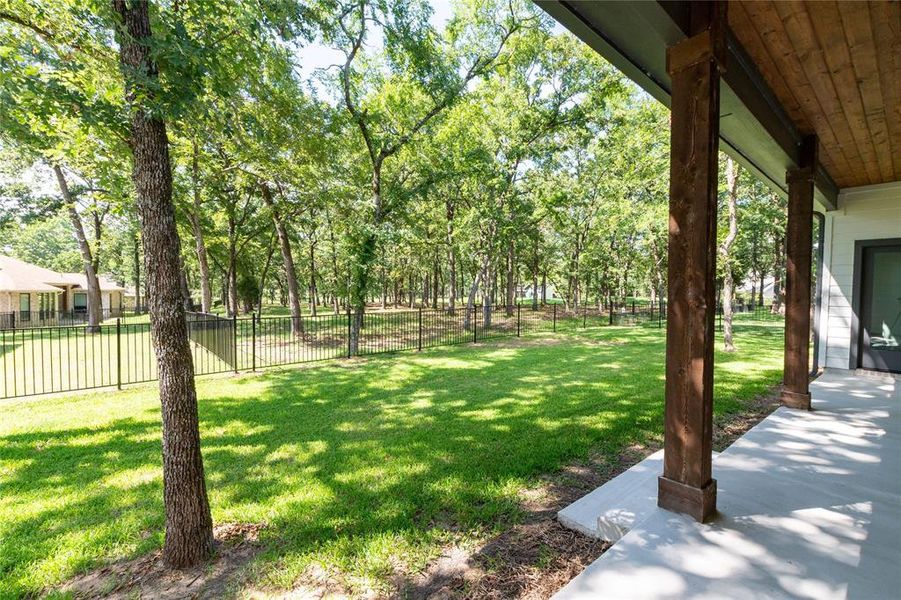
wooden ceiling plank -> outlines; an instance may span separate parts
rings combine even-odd
[[[848,52],[853,65],[865,116],[876,155],[882,182],[893,181],[894,171],[888,127],[886,120],[885,97],[881,88],[880,76],[877,64],[877,57],[874,32],[871,26],[869,3],[854,4],[848,3],[839,3],[838,7],[848,43]]]
[[[862,102],[860,89],[848,49],[849,43],[838,7],[835,2],[820,2],[813,6],[805,4],[805,11],[809,19],[830,75],[853,140],[864,164],[870,184],[880,183],[882,179],[876,151]],[[861,3],[860,9],[865,9],[866,3]]]
[[[814,92],[823,108],[825,116],[832,127],[838,144],[850,167],[846,172],[834,177],[841,188],[867,184],[870,182],[863,159],[857,151],[854,139],[844,114],[827,65],[805,6],[799,2],[777,2],[773,4],[780,17],[788,39],[793,47],[789,57],[796,55],[800,62]]]
[[[791,41],[782,18],[773,2],[749,2],[744,5],[765,42],[764,47],[773,57],[788,85],[792,86],[801,103],[803,109],[820,140],[824,153],[831,160],[823,162],[840,187],[847,187],[847,176],[855,170],[862,170],[862,165],[854,165],[843,148],[835,129],[838,125],[828,118],[827,112],[822,104],[823,100],[813,87]]]
[[[791,60],[777,60],[776,56],[781,57],[793,53],[794,49],[789,44],[780,20],[772,6],[765,2],[741,2],[731,2],[729,11],[733,21],[738,27],[738,31],[732,30],[755,61],[779,101],[787,111],[793,108],[795,112],[789,112],[798,128],[805,134],[817,132],[821,141],[820,161],[832,176],[836,177],[850,170],[825,114],[808,82],[801,64],[793,54]]]
[[[878,58],[878,67],[886,112],[886,118],[894,170],[894,181],[901,181],[901,6],[898,2],[880,1],[871,5],[871,22],[875,35],[875,41]]]
[[[765,49],[765,45],[757,30],[751,22],[745,10],[743,2],[733,2],[729,8],[729,26],[746,51],[758,62],[758,69],[763,73],[769,72],[778,73],[779,68]],[[784,77],[775,77],[767,81],[774,93],[793,122],[802,132],[808,134],[814,131],[802,110],[799,101],[792,90],[786,83]]]

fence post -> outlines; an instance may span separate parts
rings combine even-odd
[[[116,320],[116,346],[117,368],[117,389],[122,390],[121,371],[121,323],[119,317]]]
[[[609,313],[608,318],[608,325],[612,326],[614,323],[614,310],[615,304],[612,298],[608,304]]]
[[[257,321],[257,317],[256,313],[251,313],[252,319],[252,342],[251,351],[252,367],[252,371],[256,372],[256,337]]]
[[[15,330],[16,326],[16,314],[14,311],[11,313],[11,329]]]
[[[583,306],[583,328],[587,328],[587,306]]]
[[[351,358],[352,354],[352,349],[351,336],[352,332],[351,321],[351,313],[350,304],[349,302],[346,309],[347,325],[347,359]]]
[[[474,305],[473,308],[473,317],[472,321],[473,333],[473,343],[477,343],[477,332],[478,322],[479,308]]]
[[[422,338],[423,334],[422,325],[422,313],[423,311],[421,305],[418,310],[418,351],[422,351]]]
[[[521,337],[521,304],[517,304],[517,337]]]
[[[557,312],[557,303],[553,304],[553,332],[556,332]]]
[[[636,304],[634,300],[633,299],[631,307],[632,309],[632,314],[635,315],[636,313]]]
[[[238,344],[237,319],[237,313],[235,313],[232,318],[233,332],[233,361],[234,373],[238,374],[238,354],[237,350]]]

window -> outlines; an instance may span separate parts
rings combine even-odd
[[[53,293],[41,293],[39,296],[39,307],[41,320],[47,319],[53,317],[56,309],[56,295]]]
[[[20,321],[31,321],[31,295],[28,293],[21,293],[19,296],[19,303]]]
[[[74,312],[79,313],[86,313],[87,311],[88,300],[87,299],[87,293],[83,292],[75,292],[73,298],[73,308]]]

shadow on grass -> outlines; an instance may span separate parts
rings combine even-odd
[[[535,476],[596,451],[613,456],[630,444],[662,436],[664,333],[656,328],[610,328],[534,343],[439,348],[431,352],[273,372],[201,385],[200,412],[204,457],[215,521],[267,522],[263,537],[266,550],[256,568],[262,581],[289,587],[312,560],[346,572],[386,582],[399,563],[422,561],[453,533],[501,530],[519,517],[518,492]],[[140,554],[161,545],[163,521],[158,409],[147,409],[131,418],[50,431],[34,430],[0,437],[0,464],[5,468],[0,490],[14,516],[3,529],[0,544],[0,595],[33,592],[105,560]],[[768,329],[747,327],[739,339],[743,352],[717,356],[717,412],[732,412],[779,380],[781,350]]]

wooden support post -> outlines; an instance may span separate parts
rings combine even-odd
[[[789,189],[786,240],[785,324],[784,351],[784,388],[782,394],[782,403],[788,407],[809,410],[811,405],[809,390],[809,367],[812,241],[813,205],[815,168],[817,160],[817,140],[815,136],[808,136],[803,140],[799,168],[791,170],[786,174]]]
[[[661,508],[688,514],[702,523],[712,517],[716,510],[716,482],[712,477],[712,448],[713,374],[717,213],[719,103],[719,82],[725,59],[726,2],[691,3],[692,36],[667,50],[667,68],[671,77],[672,99],[668,267],[668,295],[665,406],[665,442],[664,471],[658,482],[658,504]]]

